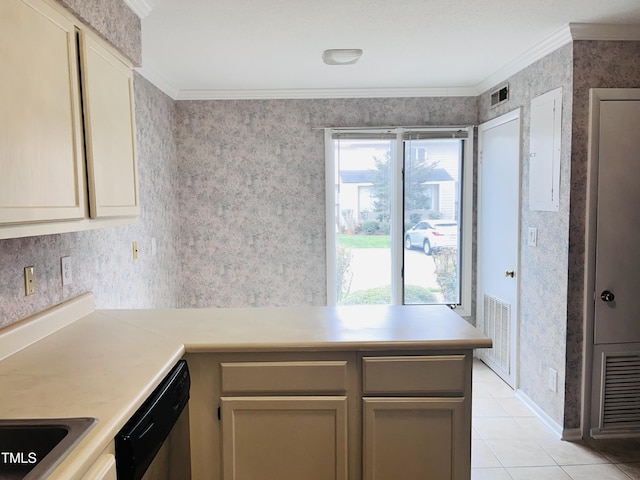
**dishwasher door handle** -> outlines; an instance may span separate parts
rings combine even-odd
[[[155,425],[155,422],[151,421],[137,437],[138,439],[142,439],[146,434],[152,430]]]

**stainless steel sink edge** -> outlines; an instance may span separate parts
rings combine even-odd
[[[88,433],[98,422],[97,418],[89,417],[76,417],[72,418],[52,418],[30,419],[0,419],[0,429],[4,426],[9,427],[15,426],[22,427],[62,427],[68,432],[62,440],[42,459],[37,464],[24,478],[24,480],[35,480],[44,479],[51,474],[56,467],[66,458],[73,449]]]

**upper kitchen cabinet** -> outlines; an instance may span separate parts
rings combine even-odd
[[[87,167],[91,218],[138,215],[140,210],[138,196],[134,130],[135,126],[133,100],[133,84],[132,67],[124,59],[120,58],[102,42],[88,32],[80,31],[80,51]]]
[[[85,196],[81,121],[75,24],[42,1],[10,0],[0,2],[0,99],[2,110],[0,114],[0,224],[9,224],[85,218]]]
[[[3,0],[0,4],[0,63],[3,73],[0,77],[0,160],[0,239],[84,230],[135,222],[140,214],[136,158],[132,66],[125,58],[68,12],[49,0]]]

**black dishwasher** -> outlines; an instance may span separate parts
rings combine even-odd
[[[137,480],[141,479],[181,414],[189,399],[190,383],[190,376],[186,360],[180,360],[120,431],[115,438],[117,480]]]

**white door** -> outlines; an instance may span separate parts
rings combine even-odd
[[[595,327],[595,343],[640,343],[640,322],[637,315],[640,310],[640,297],[638,289],[640,285],[640,256],[637,249],[640,244],[640,190],[637,185],[640,180],[640,137],[637,132],[640,121],[640,98],[636,101],[604,101],[600,103],[600,137],[599,141],[600,165],[598,176],[597,233]]]
[[[592,91],[590,144],[591,148],[590,165],[590,216],[588,229],[590,236],[588,279],[593,311],[593,334],[592,435],[637,435],[640,430],[640,323],[637,316],[640,309],[640,256],[637,249],[640,244],[640,190],[637,185],[640,178],[640,137],[637,132],[640,121],[640,89],[597,89]]]
[[[518,109],[479,126],[478,210],[478,240],[477,323],[481,331],[493,340],[493,348],[479,351],[479,357],[510,385],[515,388],[516,356],[518,317],[518,259],[520,196],[520,110]]]

